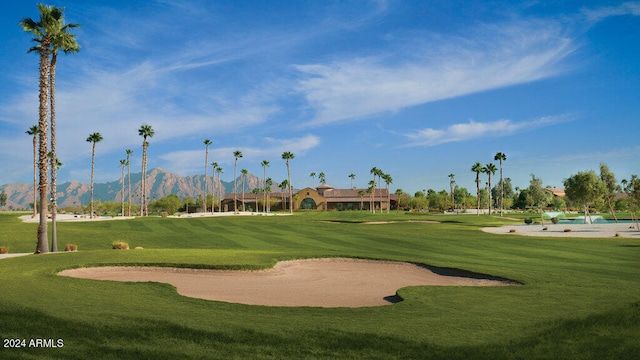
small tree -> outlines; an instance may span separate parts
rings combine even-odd
[[[544,220],[542,216],[542,208],[550,203],[553,195],[547,190],[543,188],[542,181],[540,178],[535,177],[535,175],[531,174],[530,186],[528,187],[525,195],[526,197],[526,201],[528,205],[536,207],[540,213],[542,226],[544,224]]]
[[[584,207],[585,215],[585,224],[588,215],[591,223],[591,217],[589,212],[589,208],[591,204],[603,198],[607,191],[605,184],[592,169],[588,171],[580,172],[564,180],[565,191],[566,195],[570,200],[575,201]]]
[[[618,223],[618,221],[612,202],[617,194],[621,191],[621,187],[616,183],[615,175],[611,172],[609,168],[606,164],[602,163],[600,166],[600,178],[603,182],[606,190],[604,194],[604,198],[615,221]]]

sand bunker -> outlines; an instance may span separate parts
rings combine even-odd
[[[277,263],[273,269],[256,271],[206,270],[152,267],[104,267],[75,269],[62,271],[58,275],[87,279],[135,282],[161,282],[174,285],[180,295],[210,300],[256,305],[281,306],[353,307],[388,305],[398,301],[396,291],[402,287],[423,285],[436,286],[495,286],[518,285],[514,282],[502,281],[488,276],[468,274],[457,276],[450,274],[455,271],[433,269],[408,263],[398,262],[332,258],[286,261]]]

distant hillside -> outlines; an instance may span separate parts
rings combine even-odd
[[[180,198],[191,196],[196,199],[203,194],[204,185],[204,175],[181,176],[158,168],[147,171],[147,186],[149,190],[149,196],[151,200],[173,194],[177,194]],[[90,184],[73,181],[57,185],[57,193],[58,203],[60,207],[87,205],[90,199]],[[0,185],[0,191],[4,190],[7,195],[7,201],[6,208],[19,209],[30,209],[33,201],[33,185],[24,183],[12,184]],[[122,201],[122,185],[119,179],[111,182],[94,184],[94,200],[107,201]],[[225,194],[233,193],[233,182],[215,181],[209,175],[208,180],[208,194],[212,192],[212,184],[216,192],[223,188]],[[139,203],[139,195],[141,187],[141,173],[131,173],[131,192],[135,203]],[[262,179],[252,174],[248,174],[246,178],[245,191],[249,192],[256,187],[263,187]],[[242,177],[237,178],[237,192],[242,192]],[[125,178],[125,192],[127,191]]]

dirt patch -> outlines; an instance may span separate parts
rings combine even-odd
[[[62,271],[58,275],[87,279],[135,282],[161,282],[174,285],[180,295],[210,300],[256,305],[281,306],[354,307],[389,305],[400,300],[396,295],[398,289],[409,286],[505,286],[518,284],[481,275],[473,276],[459,272],[453,275],[410,263],[353,259],[333,258],[286,261],[277,263],[273,269],[257,271],[206,270],[153,267],[104,267],[75,269]]]

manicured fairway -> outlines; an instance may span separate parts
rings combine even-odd
[[[636,239],[612,238],[603,239],[547,238],[490,235],[477,230],[481,227],[506,223],[494,217],[469,215],[432,216],[343,213],[308,213],[279,217],[241,217],[178,219],[149,218],[125,221],[58,224],[58,235],[61,246],[68,242],[78,244],[79,252],[0,259],[0,337],[8,339],[48,339],[63,340],[63,348],[0,348],[0,359],[111,359],[289,358],[319,358],[568,359],[640,359],[640,242]],[[279,260],[314,257],[353,257],[407,261],[494,275],[524,283],[518,287],[410,287],[398,291],[404,301],[390,306],[362,308],[264,307],[193,299],[178,295],[172,286],[154,283],[126,283],[75,279],[56,276],[59,270],[76,267],[104,265],[151,265],[235,269],[271,267]],[[0,214],[0,244],[13,253],[34,251],[37,224],[22,224],[14,214]],[[143,246],[143,250],[118,251],[109,249],[113,241],[126,241],[132,247]],[[404,220],[435,220],[441,223],[408,222],[368,225],[361,221]]]

